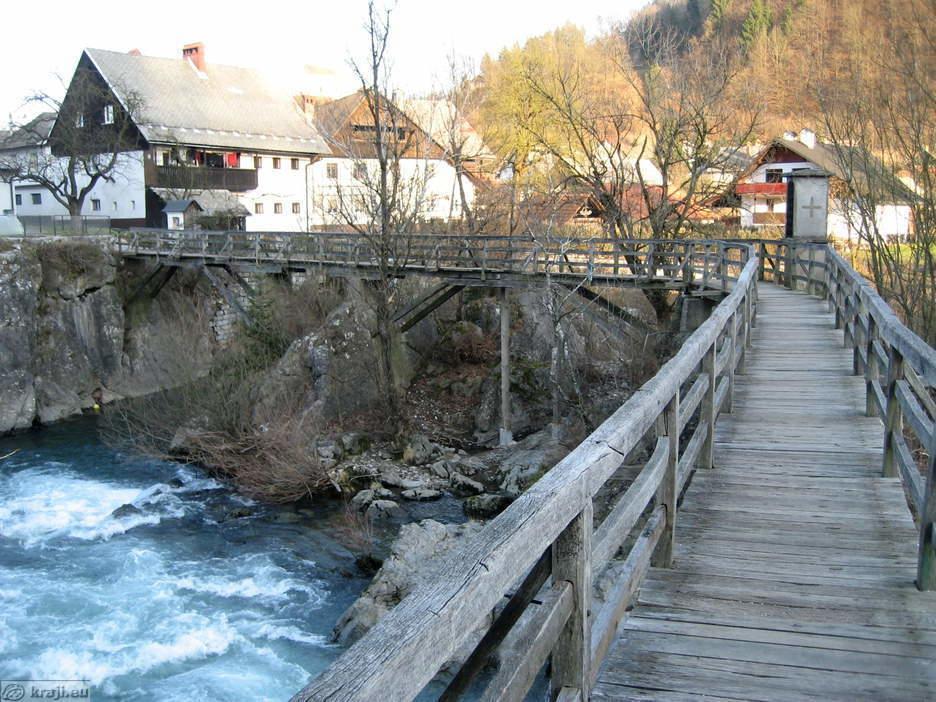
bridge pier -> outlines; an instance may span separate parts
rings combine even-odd
[[[501,423],[499,431],[499,446],[506,446],[514,442],[510,426],[510,309],[507,297],[507,289],[502,287],[499,292],[500,334],[501,386]]]

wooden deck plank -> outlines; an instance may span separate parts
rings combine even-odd
[[[733,413],[720,419],[716,430],[714,470],[696,471],[680,506],[674,569],[652,568],[601,670],[592,700],[936,700],[936,593],[919,593],[914,586],[917,535],[900,480],[881,477],[882,426],[879,419],[864,417],[864,379],[852,375],[852,356],[823,301],[762,283],[753,343],[744,374],[737,374]]]

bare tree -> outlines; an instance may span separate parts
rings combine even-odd
[[[640,216],[634,217],[634,187],[637,180],[636,163],[628,157],[628,150],[634,142],[635,115],[626,95],[613,81],[609,82],[601,65],[588,72],[577,57],[564,57],[561,47],[557,47],[557,54],[550,63],[529,61],[525,67],[524,76],[530,90],[543,101],[549,118],[529,121],[524,127],[544,152],[548,154],[559,167],[562,179],[559,187],[576,187],[587,190],[600,206],[605,230],[608,236],[626,238],[634,237]]]
[[[352,67],[359,81],[368,120],[363,136],[352,134],[333,143],[336,151],[349,159],[353,167],[354,185],[337,184],[334,216],[338,222],[358,234],[365,244],[374,268],[373,277],[362,286],[367,302],[374,313],[378,346],[378,383],[385,399],[388,422],[391,430],[398,430],[402,421],[400,380],[395,367],[397,332],[393,319],[400,292],[400,282],[411,259],[414,233],[418,230],[431,204],[427,197],[427,184],[432,175],[427,158],[433,146],[390,99],[388,58],[386,54],[390,29],[391,10],[379,9],[373,1],[369,4],[365,26],[368,42],[367,62],[352,61]]]
[[[678,238],[683,236],[690,220],[719,196],[724,194],[730,185],[727,181],[706,179],[708,169],[731,173],[737,151],[753,136],[761,111],[758,98],[734,82],[740,66],[734,50],[716,40],[688,47],[681,34],[651,22],[635,21],[617,30],[617,41],[610,42],[615,62],[631,86],[638,101],[636,173],[648,214],[647,221],[653,238]],[[640,165],[645,158],[652,160],[663,181],[658,189],[648,187],[647,175]]]
[[[76,71],[63,99],[47,93],[36,93],[27,102],[54,113],[55,120],[50,133],[45,135],[39,128],[41,122],[31,122],[15,127],[18,132],[39,148],[18,150],[5,157],[0,156],[0,170],[6,170],[12,179],[39,184],[48,190],[54,199],[64,207],[73,219],[80,217],[86,199],[99,182],[114,182],[120,175],[125,162],[123,153],[139,147],[139,136],[133,120],[143,107],[140,98],[131,91],[122,91],[125,99],[118,101],[111,90],[98,74],[89,68],[81,66]]]
[[[853,65],[851,79],[842,81],[842,90],[820,94],[824,126],[842,177],[834,196],[849,227],[857,232],[866,256],[866,269],[881,295],[894,307],[907,324],[930,343],[936,343],[936,312],[931,301],[936,297],[936,84],[936,43],[930,19],[934,4],[929,0],[915,0],[902,9],[902,17],[883,38],[878,47],[865,47],[873,57],[869,65]],[[900,219],[906,212],[913,234],[904,241],[895,239],[895,219]]]

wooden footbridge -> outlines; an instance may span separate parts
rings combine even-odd
[[[691,335],[672,359],[588,438],[478,534],[431,564],[422,585],[297,695],[293,701],[453,699],[523,700],[539,676],[547,675],[552,700],[936,700],[935,400],[936,352],[906,329],[876,292],[827,245],[769,241],[750,244],[703,242],[650,246],[645,242],[595,243],[542,255],[543,267],[566,260],[565,276],[635,285],[645,283],[721,298],[708,320]],[[459,261],[415,261],[413,272],[450,274],[464,284],[515,284],[547,273],[527,247],[520,264],[513,254],[458,254]],[[606,515],[596,521],[593,500],[623,466],[643,465]],[[332,255],[307,254],[323,267],[349,266]],[[436,677],[461,652],[454,676]]]

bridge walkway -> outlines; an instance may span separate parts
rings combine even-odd
[[[865,416],[865,379],[852,375],[852,356],[824,301],[763,282],[759,287],[758,323],[744,373],[737,376],[733,410],[716,425],[715,469],[696,471],[678,515],[674,569],[652,568],[601,669],[591,700],[936,700],[936,592],[919,592],[914,586],[917,535],[899,478],[881,478],[881,419]]]

